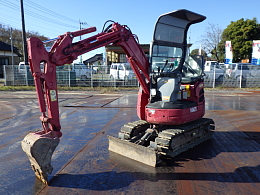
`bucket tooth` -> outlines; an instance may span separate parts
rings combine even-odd
[[[154,149],[135,144],[126,140],[121,140],[121,139],[110,136],[108,136],[109,142],[109,150],[116,153],[129,158],[140,162],[150,166],[155,167],[157,163],[157,162],[161,161],[159,159],[159,156]]]
[[[54,151],[58,145],[60,140],[59,138],[51,138],[43,137],[34,133],[30,133],[25,137],[21,143],[21,144],[23,150],[27,155],[31,164],[33,170],[34,170],[35,174],[41,181],[47,185],[48,185],[48,175],[52,173],[53,168],[51,165],[51,158]]]

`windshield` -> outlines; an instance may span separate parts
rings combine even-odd
[[[181,62],[182,53],[182,49],[177,47],[173,47],[165,46],[154,45],[153,47],[152,56],[152,71],[155,72],[170,72],[174,71],[179,65],[180,60]]]
[[[132,69],[130,65],[125,65],[125,69],[131,71],[132,71]]]
[[[246,65],[238,65],[238,70],[242,70],[240,69],[245,70],[249,70],[249,67]]]
[[[201,76],[203,72],[202,69],[203,60],[202,60],[201,56],[188,56],[185,61],[183,67],[183,77],[196,77]]]
[[[218,65],[218,62],[211,62],[211,65]]]

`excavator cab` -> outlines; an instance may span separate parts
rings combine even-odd
[[[153,38],[150,49],[150,60],[151,70],[150,75],[151,79],[150,96],[151,100],[146,107],[146,120],[151,123],[156,124],[173,125],[177,125],[201,118],[204,114],[203,108],[201,109],[201,113],[193,116],[187,115],[183,118],[183,110],[198,106],[198,103],[195,99],[183,97],[181,87],[188,88],[190,89],[190,85],[194,85],[197,81],[202,80],[202,69],[200,69],[201,65],[198,65],[194,59],[188,56],[187,33],[189,26],[192,24],[203,21],[206,17],[186,10],[177,10],[160,16],[157,21],[155,27]],[[178,118],[182,118],[181,120],[175,120]],[[162,113],[164,117],[160,117]]]

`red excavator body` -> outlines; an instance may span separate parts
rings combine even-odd
[[[205,109],[204,92],[203,93],[204,86],[203,82],[199,81],[192,85],[188,84],[184,84],[180,85],[186,90],[180,90],[179,94],[182,99],[179,100],[174,104],[167,105],[165,102],[163,106],[159,103],[151,103],[147,105],[145,110],[146,116],[145,120],[150,123],[154,124],[169,125],[179,125],[183,124],[199,119],[203,117],[205,113]],[[185,93],[189,96],[185,98],[183,100],[183,94]]]
[[[160,16],[156,23],[152,42],[150,48],[150,55],[148,59],[138,42],[136,37],[126,25],[121,25],[115,22],[107,27],[102,32],[78,42],[72,43],[74,37],[96,31],[95,27],[67,33],[58,37],[48,53],[39,38],[29,38],[28,43],[29,62],[36,88],[41,115],[40,119],[43,127],[41,131],[28,134],[22,142],[22,147],[28,156],[37,177],[41,179],[44,183],[48,184],[48,175],[52,170],[50,163],[52,154],[58,144],[62,133],[59,119],[58,98],[56,75],[56,67],[68,63],[72,63],[79,55],[110,44],[122,47],[133,70],[140,84],[140,89],[138,93],[137,114],[141,120],[125,124],[121,129],[117,138],[109,136],[109,150],[151,166],[156,166],[162,156],[168,156],[173,157],[210,138],[214,127],[214,122],[210,119],[202,118],[205,111],[203,75],[203,59],[199,56],[188,56],[187,32],[190,25],[203,21],[206,17],[187,10],[177,10]],[[44,71],[42,72],[40,66],[44,62]]]

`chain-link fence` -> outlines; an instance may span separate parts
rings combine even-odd
[[[129,70],[123,72],[117,73],[114,72],[110,74],[110,71],[108,66],[101,65],[97,67],[90,66],[87,68],[76,67],[76,69],[71,69],[67,66],[63,66],[57,67],[56,75],[57,77],[57,84],[60,86],[67,86],[72,87],[76,86],[97,87],[134,87],[138,86],[138,82],[136,77],[130,76]],[[27,86],[34,85],[33,77],[30,71],[29,65],[22,69],[19,65],[4,65],[4,78],[6,86]]]
[[[120,71],[116,72],[112,72],[108,66],[101,66],[96,67],[90,66],[88,68],[71,70],[64,66],[58,67],[57,70],[57,82],[59,86],[67,86],[72,87],[76,86],[97,87],[135,87],[139,86],[138,82],[134,74],[127,70]],[[246,69],[242,68],[235,69],[236,67],[232,69],[227,68],[219,69],[218,70],[214,69],[209,72],[205,72],[204,82],[206,88],[225,87],[234,87],[238,88],[255,87],[260,87],[260,66],[254,65],[247,65]],[[21,69],[18,65],[4,65],[4,78],[6,86],[14,86],[21,85],[25,86],[34,85],[33,78],[30,71],[28,65],[25,69]]]
[[[235,64],[225,65],[221,68],[215,68],[215,67],[211,70],[207,72],[205,70],[205,75],[204,79],[205,87],[211,88],[220,87],[228,87],[243,88],[247,88],[260,87],[260,66],[255,65],[237,64],[233,63]]]

